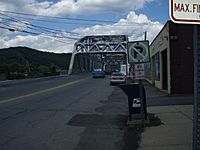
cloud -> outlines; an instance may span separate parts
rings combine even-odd
[[[106,12],[129,12],[127,11],[143,8],[145,4],[153,1],[155,0],[75,0],[61,0],[56,2],[50,1],[44,1],[40,2],[36,0],[1,0],[0,3],[0,10],[14,11],[30,13],[42,15],[49,15],[53,16],[62,15],[62,16],[67,15],[77,15],[85,13],[86,14]]]
[[[73,31],[73,32],[77,32],[86,35],[103,35],[101,34],[110,35],[118,35],[123,34],[128,35],[130,41],[131,40],[143,40],[144,38],[144,32],[148,31],[147,32],[147,39],[151,42],[155,37],[161,29],[163,26],[162,24],[158,22],[154,22],[150,20],[149,20],[147,16],[143,14],[137,15],[135,12],[131,11],[127,16],[127,18],[125,19],[121,19],[118,23],[110,25],[96,25],[92,27],[82,28],[78,28]]]
[[[81,28],[74,29],[72,32],[80,33],[82,35],[128,35],[130,41],[144,40],[144,32],[148,31],[147,32],[147,40],[152,41],[159,32],[163,26],[163,24],[149,20],[147,16],[143,14],[137,15],[134,11],[130,11],[125,19],[122,19],[117,22],[118,23],[106,25],[96,25],[91,27]],[[44,51],[47,51],[59,53],[65,53],[72,52],[73,48],[73,44],[77,41],[68,39],[62,40],[62,42],[57,40],[54,38],[46,37],[46,35],[32,36],[34,35],[18,35],[14,37],[9,37],[4,35],[4,37],[0,38],[0,48],[10,47],[17,46],[25,46]],[[15,34],[17,33],[12,33]]]
[[[16,37],[9,39],[8,38],[0,39],[0,43],[1,47],[0,48],[15,47],[20,46],[24,46],[39,50],[44,51],[59,53],[68,53],[72,51],[73,47],[73,42],[76,42],[72,40],[58,41],[57,39],[48,37],[43,35],[36,36],[30,35],[17,35]]]
[[[129,12],[127,18],[119,20],[116,24],[102,25],[96,25],[91,27],[81,28],[74,29],[72,32],[77,32],[83,35],[99,35],[103,34],[110,35],[123,34],[128,35],[130,40],[141,40],[143,37],[145,31],[149,32],[147,37],[151,42],[155,36],[160,30],[163,26],[158,22],[153,22],[148,19],[146,15],[136,15],[134,11],[135,10],[143,8],[145,4],[146,4],[151,2],[155,0],[62,0],[56,1],[42,0],[0,0],[0,10],[9,11],[28,13],[40,15],[55,16],[59,16],[80,15],[84,14],[88,15],[90,14],[110,12],[115,12],[120,13]],[[66,39],[61,42],[54,38],[47,38],[46,35],[36,35],[20,34],[20,32],[10,32],[6,30],[1,30],[0,41],[0,48],[10,47],[15,46],[25,46],[40,50],[60,53],[65,52],[63,53],[72,52],[75,40]],[[19,31],[28,30],[29,26],[29,22],[16,22],[9,25]],[[128,11],[133,10],[130,12]]]

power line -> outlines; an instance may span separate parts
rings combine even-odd
[[[18,16],[15,15],[17,14],[14,14],[16,18],[24,19],[33,21],[42,22],[48,22],[56,24],[64,24],[79,25],[94,25],[94,22],[93,24],[91,23],[89,24],[88,22],[87,24],[85,23],[69,22],[68,23],[66,19],[66,21],[55,20],[57,21],[53,20],[48,20],[42,19],[36,18],[38,19],[32,18],[31,18],[28,16],[24,17]]]
[[[63,17],[55,17],[42,15],[38,15],[27,13],[22,13],[11,11],[0,10],[0,12],[3,12],[8,13],[21,15],[30,16],[39,17],[43,17],[55,19],[68,20],[81,21],[90,22],[94,22],[109,23],[117,23],[113,21],[103,20],[88,19],[78,18]]]
[[[46,27],[34,25],[30,23],[29,23],[19,20],[16,19],[6,15],[3,15],[10,18],[8,18],[0,17],[1,18],[5,20],[10,21],[17,23],[21,23],[21,24],[25,25],[26,28],[40,32],[42,31],[53,34],[57,34],[55,35],[50,35],[52,36],[60,38],[64,38],[73,39],[73,40],[75,39],[77,40],[78,38],[68,36],[64,35],[56,35],[59,34],[64,34],[62,33],[66,31],[64,31],[53,29]],[[20,31],[21,26],[17,25],[19,26],[15,25],[15,26],[11,28],[13,28],[18,31],[19,29]],[[78,35],[80,33],[67,32],[66,33]],[[10,25],[10,24],[5,23],[1,22],[0,23],[8,26],[11,27]],[[0,14],[1,16],[1,12]],[[38,32],[37,34],[39,34]]]
[[[23,30],[19,31],[21,30],[16,30],[12,28],[0,26],[1,29],[5,29],[13,32],[16,31],[25,33],[33,35],[35,35],[43,37],[50,39],[53,39],[59,42],[67,44],[71,44],[68,42],[66,42],[58,39],[57,40],[58,36],[51,36],[37,33]]]
[[[65,19],[71,20],[82,21],[86,21],[97,22],[95,21],[103,22],[116,23],[112,25],[116,27],[130,27],[140,25],[148,25],[148,23],[130,23],[132,24],[128,23],[127,25],[127,23],[122,25],[122,24],[111,21],[103,20],[94,20],[84,19],[76,18],[78,19],[73,18],[55,17],[48,16],[38,15],[23,13],[21,13],[10,11],[6,11],[0,10],[0,12],[5,12],[8,13],[18,15],[24,15],[28,17],[32,16],[37,17],[45,17],[53,19],[62,19],[67,20]],[[48,29],[52,30],[50,31],[51,33],[52,31],[53,30],[55,31],[62,32],[63,32],[63,31],[60,31],[59,31],[55,29],[51,29],[46,27],[43,27],[39,26],[41,27],[34,25],[31,26],[35,27],[39,27],[40,31],[42,29],[47,30],[45,29],[50,30]],[[52,22],[54,23],[59,21],[44,20],[34,19],[33,19],[31,20],[37,21]],[[64,31],[65,32],[72,34],[74,34],[78,35],[83,36],[83,34],[77,33],[66,31]],[[65,24],[74,24],[78,25],[80,23],[73,23],[65,22]],[[16,16],[15,17],[26,19],[27,18]],[[92,24],[85,24],[88,25],[94,25]],[[83,25],[82,22],[81,25]],[[106,25],[101,25],[104,26]],[[4,13],[3,15],[5,15]],[[62,23],[64,23],[63,21]],[[3,13],[0,13],[1,14]],[[109,27],[109,24],[108,25]]]
[[[37,35],[47,33],[52,35],[47,35],[56,38],[66,38],[75,40],[79,39],[82,34],[74,32],[65,31],[54,29],[48,27],[40,26],[27,22],[23,21],[25,20],[15,19],[17,18],[20,18],[19,15],[21,15],[28,17],[32,16],[33,17],[44,17],[54,19],[68,20],[79,21],[95,22],[110,23],[114,23],[113,26],[135,26],[137,23],[131,24],[119,25],[121,24],[112,21],[102,20],[93,20],[77,18],[71,18],[65,17],[67,18],[61,17],[53,17],[49,16],[37,15],[25,13],[21,13],[10,11],[6,11],[0,10],[0,16],[2,19],[9,21],[12,23],[21,23],[18,25],[13,25],[11,26],[10,24],[3,22],[0,21],[0,23],[4,25],[6,29],[11,30],[9,31],[13,30],[26,33],[29,34]],[[23,27],[28,29],[36,31],[40,33],[38,33],[31,31],[24,30]],[[10,16],[11,14],[18,15],[18,16],[15,16],[15,18]],[[74,35],[79,36],[79,38],[72,37],[71,35]],[[70,36],[63,35],[64,33],[71,34]],[[22,24],[25,26],[20,26],[20,24]],[[149,24],[147,23],[142,23],[145,24]],[[3,17],[1,17],[1,16],[5,16]],[[10,15],[8,15],[9,13]],[[140,24],[138,23],[140,25],[142,24]]]
[[[14,29],[2,26],[0,26],[0,28],[12,31],[14,31]]]
[[[80,38],[76,38],[67,36],[51,35],[48,35],[44,33],[38,33],[30,31],[27,31],[19,28],[13,27],[10,26],[10,24],[2,22],[0,22],[0,24],[5,25],[0,27],[0,28],[5,29],[6,29],[13,32],[16,31],[29,34],[33,35],[42,36],[47,38],[51,38],[52,40],[52,38],[63,43],[63,42],[66,43],[66,42],[59,40],[56,38],[64,39],[69,38],[67,39],[76,40]],[[67,44],[69,44],[68,42]]]
[[[53,29],[48,27],[41,26],[35,25],[31,23],[28,23],[18,19],[11,17],[11,16],[0,13],[0,15],[2,15],[7,17],[9,18],[0,17],[0,18],[11,21],[22,23],[26,25],[28,26],[26,27],[31,27],[29,26],[35,27],[41,30],[42,29],[48,32],[52,32],[53,30],[54,34],[56,32],[62,32],[63,33],[64,32],[76,35],[80,35],[80,33],[73,32],[62,30]]]
[[[95,24],[89,24],[83,23],[71,22],[61,21],[55,20],[57,21],[52,20],[38,19],[40,18],[34,19],[36,18],[30,18],[30,16],[36,17],[40,17],[42,16],[40,15],[31,15],[31,13],[29,17],[29,14],[19,13],[15,12],[5,11],[0,10],[0,12],[6,12],[16,15],[20,15],[24,14],[26,17],[16,16],[14,17],[22,19],[26,19],[34,21],[47,22],[58,24],[65,24],[80,25],[97,25]],[[114,26],[121,26],[123,27],[128,26],[132,27],[130,26],[143,25],[148,25],[148,23],[136,23],[138,22],[123,24],[123,25],[116,22],[110,21],[108,21],[98,20],[102,22],[101,23],[114,23]],[[53,19],[63,19],[61,20],[65,19],[66,21],[66,18],[59,17],[43,16],[42,17],[45,17]],[[86,20],[84,21],[91,22],[89,21],[94,22],[92,21],[96,22],[94,20],[84,19],[79,19],[71,18],[75,21]],[[102,24],[101,24],[102,26],[106,24]],[[110,24],[107,24],[108,25]]]
[[[77,38],[71,37],[64,35],[66,36],[60,35],[58,34],[63,33],[61,34],[66,33],[70,34],[79,35],[79,33],[64,31],[59,30],[55,29],[52,29],[47,27],[35,25],[18,19],[11,17],[11,16],[0,13],[1,16],[0,17],[2,20],[0,20],[0,24],[4,25],[0,27],[2,29],[8,30],[13,32],[16,31],[32,35],[44,37],[49,39],[53,39],[59,42],[67,44],[71,44],[69,42],[65,42],[65,41],[59,39],[65,39],[67,38],[71,40],[76,40],[80,38]],[[20,24],[25,26],[24,28],[30,29],[31,30],[35,30],[39,32],[28,31],[23,29],[23,26],[20,26]],[[48,35],[41,32],[41,31],[49,33],[53,33],[50,35]],[[17,25],[18,24],[13,25],[10,23],[20,23]],[[2,12],[1,9],[0,11]],[[4,12],[6,12],[5,10]],[[29,15],[28,13],[27,15]],[[5,17],[2,17],[3,16]],[[58,33],[59,32],[61,33]],[[55,35],[52,35],[53,34]]]

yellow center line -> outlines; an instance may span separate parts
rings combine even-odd
[[[2,104],[18,100],[24,98],[40,94],[53,91],[54,90],[58,89],[71,85],[78,83],[84,80],[85,80],[87,79],[83,79],[79,80],[67,83],[60,85],[50,88],[42,90],[27,94],[20,96],[15,97],[3,100],[0,100],[0,104]]]

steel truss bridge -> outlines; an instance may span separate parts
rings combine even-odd
[[[80,72],[87,71],[91,71],[95,68],[103,68],[103,66],[111,66],[115,64],[127,64],[127,47],[128,37],[125,35],[99,35],[97,36],[86,36],[78,40],[74,45],[74,47],[71,58],[68,73],[69,75],[73,73],[73,72],[82,71]]]

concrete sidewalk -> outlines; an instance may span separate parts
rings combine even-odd
[[[162,125],[154,127],[146,127],[143,133],[142,134],[141,141],[140,145],[138,149],[141,150],[188,150],[192,150],[192,138],[193,122],[192,118],[193,112],[192,113],[193,106],[191,105],[181,105],[177,106],[170,106],[152,107],[148,108],[148,113],[153,113],[161,120],[162,124]]]
[[[193,128],[193,105],[170,105],[168,106],[164,106],[148,107],[147,110],[148,113],[152,113],[161,120],[162,124],[160,126],[148,127],[145,128],[144,131],[141,136],[141,142],[140,142],[138,150],[192,150]],[[149,96],[162,97],[167,95],[152,87],[147,84],[145,84],[147,96],[147,101]]]

